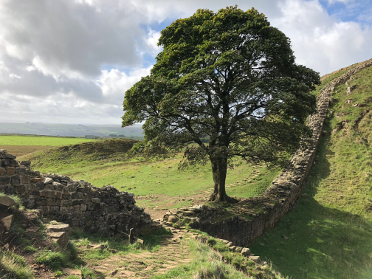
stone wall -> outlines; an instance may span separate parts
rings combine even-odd
[[[372,59],[355,67],[325,86],[321,91],[317,103],[317,112],[309,117],[307,121],[308,125],[312,130],[312,143],[296,152],[291,159],[292,166],[286,169],[273,181],[271,186],[260,196],[251,198],[241,202],[235,207],[237,210],[236,214],[232,214],[222,209],[215,209],[204,206],[196,206],[167,213],[164,217],[164,221],[172,222],[178,219],[183,219],[190,223],[191,227],[204,231],[213,236],[231,241],[234,245],[241,246],[247,246],[259,238],[266,231],[280,221],[283,217],[295,204],[301,194],[301,191],[305,185],[305,180],[312,166],[323,127],[324,121],[327,115],[329,105],[332,100],[331,96],[334,89],[337,85],[347,82],[353,75],[362,69],[372,65]]]
[[[4,150],[0,150],[0,192],[7,194],[14,194],[21,197],[26,208],[33,209],[39,209],[44,216],[48,216],[58,221],[70,224],[73,227],[79,227],[91,232],[97,232],[109,236],[119,233],[124,233],[129,234],[131,228],[138,229],[151,225],[151,218],[144,210],[135,205],[134,195],[127,192],[120,192],[115,188],[111,186],[106,186],[99,188],[93,186],[87,182],[83,181],[75,181],[66,176],[41,174],[37,171],[30,170],[30,162],[16,162],[16,157],[8,153]]]

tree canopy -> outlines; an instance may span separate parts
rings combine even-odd
[[[319,82],[319,74],[308,68],[295,63],[295,58],[290,46],[290,40],[281,31],[271,26],[266,17],[253,8],[245,12],[235,7],[228,7],[215,12],[202,8],[188,18],[177,20],[163,30],[158,43],[163,49],[156,58],[156,62],[149,76],[144,77],[126,92],[123,105],[124,113],[122,125],[127,126],[144,121],[145,145],[164,151],[174,148],[184,148],[186,159],[190,161],[207,160],[211,162],[214,184],[214,191],[210,200],[225,201],[229,199],[225,191],[228,158],[240,156],[247,160],[273,162],[278,161],[284,152],[292,152],[299,147],[300,139],[309,132],[305,124],[306,117],[315,111],[316,99],[310,92]]]

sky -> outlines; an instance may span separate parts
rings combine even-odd
[[[271,25],[278,28],[290,39],[297,63],[313,69],[323,75],[352,64],[372,58],[372,1],[368,0],[237,0],[233,1],[217,0],[29,0],[0,0],[0,122],[29,122],[83,124],[121,124],[122,108],[125,92],[142,77],[148,75],[157,55],[162,49],[157,46],[160,31],[177,19],[191,16],[197,9],[206,8],[214,11],[237,4],[239,8],[245,11],[253,7],[267,16]]]

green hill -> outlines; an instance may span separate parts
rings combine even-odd
[[[356,74],[345,84],[341,84],[335,88],[332,102],[325,125],[313,168],[310,172],[304,192],[308,195],[300,199],[293,211],[288,214],[278,226],[264,236],[251,247],[252,251],[271,261],[276,269],[284,275],[299,279],[308,278],[358,278],[363,279],[372,278],[372,141],[372,66],[362,70]],[[321,87],[350,69],[350,67],[326,76]],[[347,94],[349,87],[355,89]]]

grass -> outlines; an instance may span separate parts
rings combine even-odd
[[[156,279],[179,278],[213,279],[216,278],[222,279],[226,278],[233,279],[246,278],[250,276],[265,279],[283,278],[281,275],[275,272],[268,266],[264,267],[259,270],[254,263],[238,253],[230,252],[227,246],[223,242],[214,240],[204,233],[202,233],[207,238],[209,238],[206,244],[190,239],[187,241],[187,245],[192,253],[194,260],[188,264],[183,265],[171,270],[167,274],[156,275],[150,278]],[[211,245],[214,249],[209,248]]]
[[[153,208],[157,205],[160,209],[169,207],[169,199],[172,200],[172,208],[192,205],[190,198],[200,195],[208,196],[213,187],[212,172],[209,164],[193,166],[185,170],[179,170],[178,165],[182,158],[181,154],[173,158],[162,160],[152,160],[126,159],[126,153],[133,143],[123,140],[107,140],[93,143],[86,143],[74,146],[56,148],[19,158],[23,160],[31,160],[33,169],[41,171],[61,174],[69,176],[76,180],[85,180],[98,187],[109,184],[121,190],[133,193],[137,196],[146,196],[146,199],[138,200],[138,206]],[[231,162],[226,182],[227,195],[246,198],[261,194],[270,184],[280,171],[279,169],[270,169],[265,166],[247,164],[238,158]],[[119,145],[120,142],[127,142],[129,146]]]
[[[124,255],[130,253],[140,253],[146,251],[155,252],[159,249],[160,241],[164,235],[168,235],[172,233],[165,229],[161,229],[154,232],[146,233],[141,236],[144,241],[144,246],[140,247],[139,243],[130,244],[128,239],[119,236],[115,237],[104,237],[100,235],[96,234],[87,233],[79,230],[74,230],[74,231],[70,238],[74,244],[82,250],[81,258],[88,261],[93,260],[100,260],[105,259],[115,254]],[[96,244],[104,245],[106,249],[84,249],[84,247],[88,247],[90,245],[98,245]]]
[[[36,255],[35,262],[38,264],[43,264],[47,265],[50,269],[55,270],[55,271],[60,270],[65,267],[72,267],[76,265],[82,264],[81,260],[77,258],[77,253],[75,245],[71,243],[69,243],[66,249],[62,251],[54,250],[45,250],[41,251]]]
[[[216,252],[210,249],[207,245],[197,242],[193,240],[189,240],[188,244],[195,258],[191,263],[183,265],[171,270],[167,274],[156,275],[150,278],[156,279],[185,278],[203,278],[207,279],[220,278],[228,278],[233,279],[248,278],[245,274],[236,270],[235,268],[230,265],[226,264],[221,260],[221,256]]]
[[[13,251],[8,251],[0,250],[0,278],[5,279],[17,278],[20,279],[28,279],[33,278],[33,274],[32,271],[28,265],[23,257],[12,252]]]
[[[308,196],[300,199],[295,208],[288,214],[284,218],[277,227],[270,231],[250,247],[253,252],[273,262],[274,267],[283,274],[294,278],[332,278],[336,279],[349,278],[361,279],[372,278],[372,183],[370,171],[372,164],[372,154],[369,138],[371,129],[368,113],[360,120],[363,115],[372,108],[372,104],[369,100],[372,87],[372,68],[366,68],[355,75],[354,79],[349,82],[349,86],[358,85],[350,95],[346,95],[346,85],[342,84],[336,88],[333,96],[335,100],[325,124],[324,131],[315,160],[315,164],[310,172],[304,191]],[[355,102],[363,105],[355,108]],[[347,103],[346,99],[352,99],[351,103]],[[345,123],[341,129],[341,122]]]
[[[24,145],[31,146],[59,146],[71,144],[76,144],[84,142],[96,141],[92,139],[76,138],[59,137],[37,136],[26,136],[4,135],[0,135],[0,147],[4,145],[7,146],[13,145],[20,146]]]

